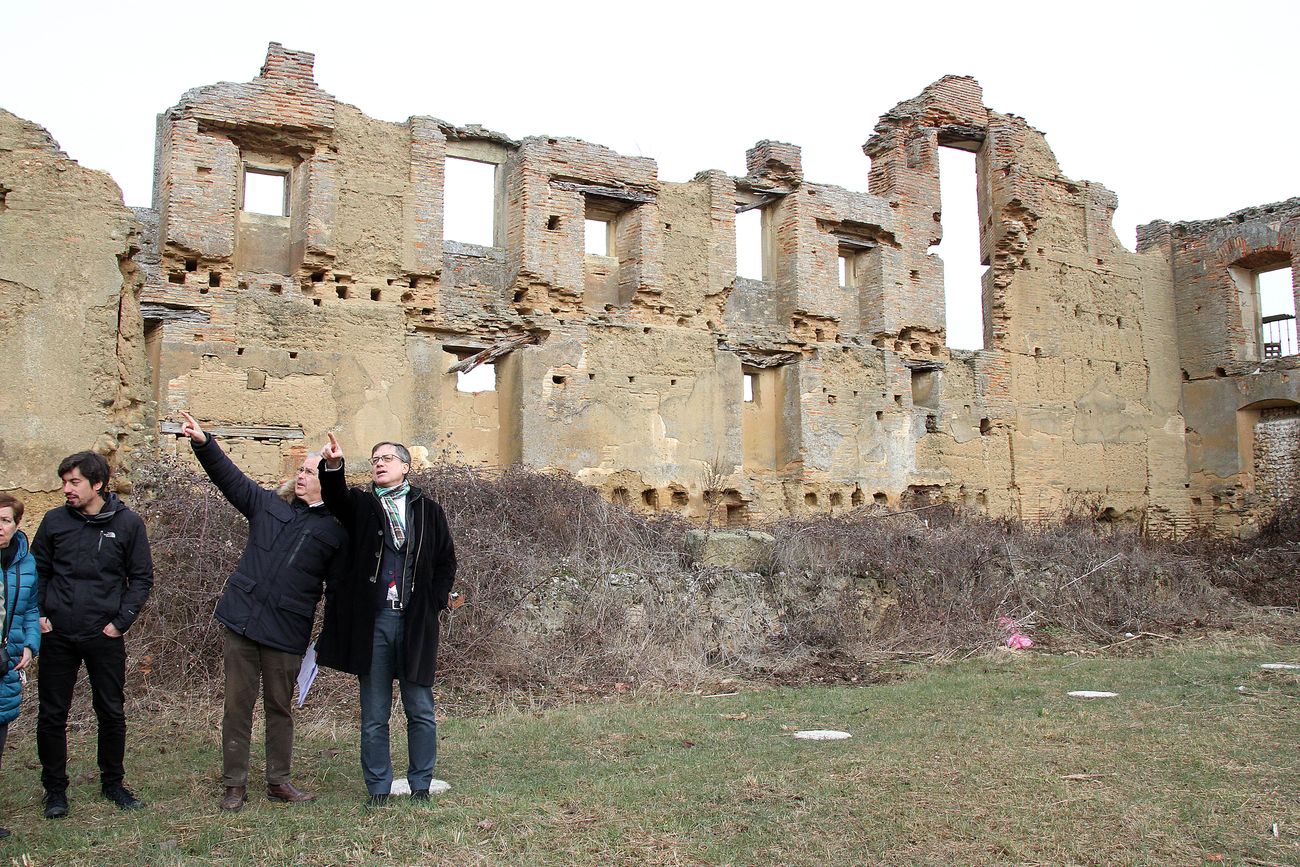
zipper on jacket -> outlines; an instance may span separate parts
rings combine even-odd
[[[305,541],[306,536],[308,535],[305,528],[300,534],[298,539],[288,559],[285,564],[286,568],[292,565],[297,555],[300,551]]]

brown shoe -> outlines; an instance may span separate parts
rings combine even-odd
[[[315,795],[298,789],[289,782],[278,784],[268,784],[267,789],[268,799],[293,803],[313,801],[316,797]]]
[[[220,804],[220,809],[227,811],[236,811],[240,810],[247,799],[246,786],[230,786],[225,788],[224,794]]]

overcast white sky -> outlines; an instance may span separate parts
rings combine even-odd
[[[989,108],[1022,116],[1046,134],[1066,176],[1103,183],[1118,194],[1117,235],[1131,249],[1136,225],[1155,219],[1194,220],[1300,195],[1300,127],[1294,42],[1300,21],[1300,4],[1287,0],[987,4],[938,0],[926,3],[612,2],[281,4],[266,2],[184,3],[25,2],[0,0],[0,106],[48,128],[70,157],[114,176],[130,205],[150,204],[155,117],[191,87],[257,76],[269,41],[316,53],[316,80],[325,90],[381,120],[428,114],[458,124],[479,123],[512,136],[571,135],[658,161],[661,180],[682,181],[707,168],[743,175],[745,150],[764,137],[800,144],[807,179],[864,190],[869,162],[860,150],[879,115],[946,73],[973,75],[981,82]]]

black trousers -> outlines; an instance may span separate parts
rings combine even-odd
[[[119,785],[123,782],[126,727],[124,707],[125,663],[126,659],[125,640],[102,635],[80,640],[67,638],[56,631],[42,635],[38,682],[37,752],[42,765],[42,784],[47,791],[65,792],[68,786],[67,765],[67,719],[80,667],[85,663],[92,694],[92,704],[98,720],[98,762],[102,787]]]

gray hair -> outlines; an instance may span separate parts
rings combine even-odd
[[[373,457],[376,451],[382,446],[387,445],[392,446],[400,460],[410,466],[412,462],[409,450],[402,444],[390,441],[382,441],[372,446],[371,455]]]

